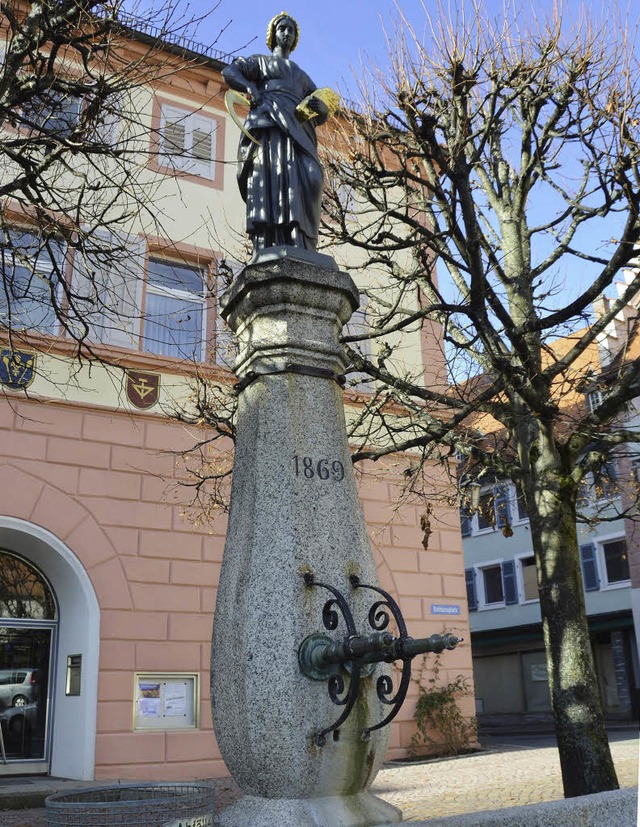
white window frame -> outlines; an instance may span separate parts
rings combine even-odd
[[[511,511],[514,516],[513,523],[515,525],[522,525],[530,522],[530,517],[528,514],[524,517],[520,517],[519,513],[518,496],[518,490],[515,484],[511,482],[511,490],[510,494],[511,504]]]
[[[143,352],[161,357],[183,359],[187,357],[157,353],[143,348],[145,336],[145,326],[147,315],[147,298],[149,294],[196,303],[201,303],[202,312],[201,347],[197,359],[200,363],[206,360],[207,334],[207,323],[208,307],[206,295],[206,269],[185,261],[180,261],[162,256],[162,254],[151,254],[148,259],[145,275],[146,289],[144,307],[142,313],[142,334],[140,342]],[[151,259],[171,265],[200,271],[202,277],[203,291],[201,295],[188,291],[154,284],[149,279],[149,263]]]
[[[485,561],[474,565],[476,580],[476,596],[478,611],[483,611],[506,607],[504,591],[504,585],[502,572],[503,558],[495,560]],[[486,603],[486,597],[484,577],[483,571],[492,567],[498,567],[500,571],[503,595],[502,601],[491,603]]]
[[[525,598],[524,573],[523,561],[526,559],[533,558],[535,568],[535,556],[533,550],[530,551],[521,553],[515,556],[516,566],[516,578],[519,604],[525,605],[539,603],[539,595],[534,598]]]
[[[160,102],[160,120],[158,142],[158,160],[161,165],[189,174],[209,180],[215,180],[217,131],[220,127],[219,119],[212,115],[205,114],[200,111],[191,111],[171,103]],[[178,123],[184,128],[184,144],[182,154],[177,152],[174,147],[168,146],[165,137],[165,130],[167,121]],[[209,133],[211,144],[210,159],[197,158],[193,153],[194,143],[194,135],[197,130]]]
[[[625,588],[629,588],[631,584],[630,578],[625,580],[619,581],[609,582],[604,550],[604,546],[609,543],[627,539],[625,534],[614,534],[610,535],[597,537],[593,541],[596,547],[596,555],[600,581],[600,591],[607,591]],[[629,550],[627,542],[627,554]]]
[[[588,414],[592,412],[602,403],[604,397],[602,391],[598,389],[585,393],[585,403]]]

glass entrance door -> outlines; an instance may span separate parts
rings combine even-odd
[[[35,773],[47,773],[49,769],[49,735],[52,724],[50,720],[51,680],[57,623],[56,603],[52,590],[43,575],[30,563],[7,550],[0,549],[0,775]]]
[[[52,636],[52,629],[40,628],[0,627],[0,722],[4,747],[4,757],[0,755],[0,759],[5,764],[16,762],[44,762],[47,756],[47,721],[48,697]]]

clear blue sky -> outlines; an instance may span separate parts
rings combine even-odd
[[[294,57],[320,87],[327,85],[344,91],[353,85],[353,71],[358,71],[362,61],[387,62],[387,46],[385,32],[393,33],[394,21],[398,19],[398,10],[393,0],[277,0],[271,3],[260,0],[221,0],[220,5],[207,21],[198,26],[194,36],[198,41],[209,44],[218,37],[221,28],[227,26],[216,46],[225,52],[239,51],[244,54],[264,51],[266,26],[269,20],[284,8],[299,22],[302,36]],[[435,15],[439,0],[399,0],[399,6],[419,34],[423,32],[426,18],[425,8]],[[555,4],[553,0],[518,0],[507,5],[521,7],[524,18],[535,15],[536,10],[549,13]],[[454,15],[464,9],[473,9],[470,0],[442,0],[442,5]],[[610,4],[604,0],[586,0],[585,5],[598,20]],[[569,23],[582,4],[579,0],[564,0],[563,16]],[[198,14],[210,9],[215,0],[192,0],[188,14]],[[504,5],[503,0],[485,0],[487,9],[491,16],[500,16]],[[631,1],[633,9],[638,0],[622,0],[622,4]],[[177,0],[178,8],[187,7],[181,0]]]

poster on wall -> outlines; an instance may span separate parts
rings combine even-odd
[[[198,688],[198,675],[194,673],[138,673],[135,677],[134,700],[134,728],[161,730],[183,728],[194,728],[198,727],[197,712],[199,707]]]

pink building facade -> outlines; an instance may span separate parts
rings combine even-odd
[[[55,604],[48,669],[45,731],[21,744],[5,730],[8,763],[0,766],[0,774],[35,771],[76,778],[189,779],[227,774],[211,728],[209,685],[210,637],[225,534],[225,517],[203,526],[196,525],[185,512],[189,491],[171,484],[176,475],[176,453],[193,446],[195,434],[165,417],[5,395],[0,404],[1,487],[0,528],[0,564],[14,557],[36,570],[51,590]],[[377,468],[366,469],[361,480],[362,501],[383,586],[399,600],[412,634],[417,637],[452,628],[468,638],[468,619],[459,531],[449,513],[436,513],[428,549],[423,548],[419,506],[409,506],[394,514],[395,487],[392,479]],[[160,682],[196,675],[194,716],[176,728],[140,729],[140,682],[154,687]],[[413,735],[412,692],[391,732],[389,758],[405,756]],[[469,647],[464,645],[446,655],[446,673],[471,675]],[[45,619],[4,618],[1,623],[14,642],[30,632],[29,625],[42,629]],[[68,695],[68,658],[81,655],[80,694]],[[445,604],[461,614],[442,619],[434,607]],[[4,669],[32,666],[19,660]]]

